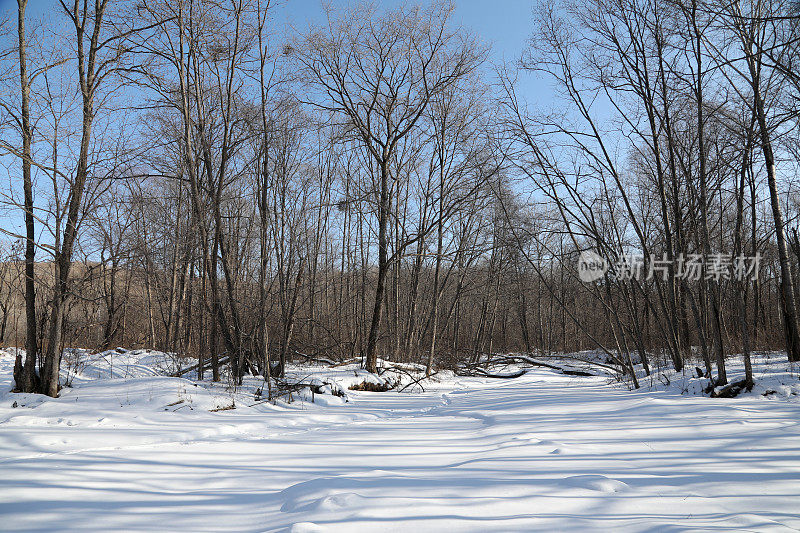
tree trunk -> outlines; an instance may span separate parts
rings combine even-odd
[[[378,240],[379,256],[378,269],[375,298],[365,357],[365,369],[370,372],[377,372],[377,343],[382,316],[387,274],[389,269],[388,252],[388,242],[387,229],[390,205],[389,190],[389,180],[388,161],[384,159],[381,165],[381,188],[380,192]]]
[[[30,84],[27,71],[25,20],[25,12],[28,0],[18,0],[18,28],[21,94],[22,98],[21,108],[23,150],[22,158],[25,220],[26,232],[25,263],[26,351],[24,365],[18,352],[14,368],[14,378],[17,390],[24,392],[35,392],[39,387],[38,378],[36,374],[37,342],[37,323],[35,297],[35,237],[31,167],[31,141],[32,133],[29,108],[30,94]]]

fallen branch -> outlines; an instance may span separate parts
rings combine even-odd
[[[436,371],[429,376],[425,375],[424,370],[417,370],[423,374],[417,377],[410,371],[405,368],[400,364],[382,369],[385,371],[391,371],[405,374],[412,380],[397,391],[402,392],[408,388],[414,386],[418,386],[422,392],[426,392],[424,388],[421,384],[422,381],[436,374]]]

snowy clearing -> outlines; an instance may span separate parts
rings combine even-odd
[[[658,390],[629,391],[605,377],[575,377],[535,368],[519,379],[461,378],[449,374],[413,393],[346,391],[346,399],[331,395],[305,396],[288,405],[254,401],[252,382],[233,394],[224,387],[164,376],[164,361],[140,351],[119,355],[116,362],[96,358],[83,366],[59,399],[9,393],[13,358],[10,351],[0,353],[0,529],[11,531],[55,530],[92,531],[409,531],[699,530],[753,530],[788,531],[800,529],[800,401],[800,381],[786,364],[761,358],[757,369],[763,379],[754,392],[731,400],[679,394],[692,389],[691,380]],[[355,368],[293,368],[293,372],[348,386],[366,379]],[[771,378],[779,391],[764,396]]]

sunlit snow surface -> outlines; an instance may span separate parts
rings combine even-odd
[[[646,389],[631,391],[605,376],[575,377],[535,368],[519,379],[460,378],[446,373],[436,382],[398,392],[378,393],[347,391],[347,397],[303,394],[292,403],[274,405],[256,400],[257,379],[236,390],[166,376],[174,363],[157,352],[131,352],[87,357],[58,400],[10,393],[13,353],[4,350],[0,354],[0,531],[403,531],[648,531],[797,530],[800,526],[800,387],[797,372],[777,356],[758,358],[755,371],[761,379],[753,393],[734,399],[712,399],[696,394],[704,381],[672,375],[669,383],[643,380]],[[374,378],[353,367],[293,367],[294,376],[338,384],[342,388]]]

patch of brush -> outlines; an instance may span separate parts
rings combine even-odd
[[[363,381],[363,382],[349,386],[347,389],[357,391],[380,392],[385,392],[390,390],[391,388],[388,384],[384,383],[376,383],[367,381]]]

